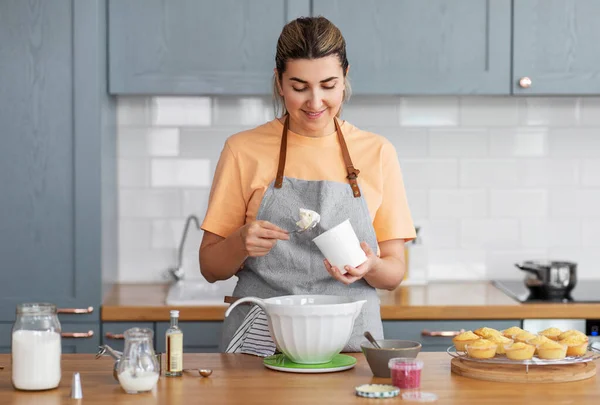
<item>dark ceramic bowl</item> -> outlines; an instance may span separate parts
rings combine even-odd
[[[376,377],[390,378],[391,374],[388,365],[389,360],[397,357],[412,358],[416,358],[422,347],[421,343],[415,341],[383,339],[376,342],[383,348],[379,349],[374,347],[370,342],[366,341],[361,344],[362,351],[365,356],[373,374]]]

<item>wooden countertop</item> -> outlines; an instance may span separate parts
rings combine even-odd
[[[39,392],[16,391],[11,384],[10,356],[3,353],[0,357],[0,364],[6,365],[6,369],[0,371],[0,403],[24,405],[95,404],[145,404],[181,405],[200,402],[214,404],[364,404],[376,401],[355,396],[353,387],[368,383],[391,383],[390,379],[374,378],[362,354],[354,354],[358,361],[354,368],[343,372],[323,374],[297,374],[274,371],[265,368],[258,357],[240,354],[185,354],[184,359],[185,368],[213,368],[213,374],[207,378],[201,378],[197,374],[187,373],[181,378],[167,378],[162,375],[154,391],[134,395],[126,394],[112,375],[113,360],[106,357],[97,360],[90,354],[63,354],[61,383],[57,389]],[[422,374],[421,391],[436,393],[438,398],[437,404],[516,404],[539,405],[558,404],[597,404],[600,400],[600,385],[596,376],[586,380],[566,383],[524,384],[489,382],[471,379],[453,374],[450,370],[450,357],[445,353],[420,353],[419,357],[425,364]],[[71,379],[74,372],[81,374],[83,400],[70,400]],[[401,402],[399,398],[384,401],[392,403]]]
[[[488,282],[432,283],[422,286],[401,286],[393,291],[380,291],[382,320],[429,320],[480,319],[484,320],[497,319],[532,319],[597,318],[600,311],[600,304],[555,303],[531,304],[521,304],[506,295]],[[174,309],[180,310],[180,320],[185,321],[211,321],[223,319],[227,304],[220,305],[168,307],[165,303],[168,286],[163,284],[120,284],[113,286],[103,302],[101,317],[102,321],[169,321],[169,310]]]

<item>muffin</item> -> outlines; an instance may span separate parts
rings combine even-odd
[[[494,335],[490,336],[487,340],[489,340],[497,344],[496,354],[505,354],[505,350],[504,346],[507,345],[512,344],[513,340],[506,337],[500,334],[496,335]]]
[[[523,342],[514,342],[516,343],[505,345],[506,356],[510,359],[515,360],[528,360],[532,358],[535,351],[535,346],[527,344]]]
[[[484,327],[483,327],[474,331],[474,333],[482,338],[487,339],[495,335],[501,336],[501,332],[492,328]]]
[[[587,353],[588,345],[588,340],[587,336],[582,336],[578,334],[572,334],[559,341],[559,343],[567,345],[567,349],[566,356],[582,356]]]
[[[550,340],[552,340],[543,335],[536,335],[535,337],[527,340],[526,343],[532,345],[536,348],[535,353],[537,353],[537,347],[546,342]]]
[[[497,348],[497,344],[489,340],[485,339],[479,339],[471,343],[466,344],[466,350],[469,357],[481,359],[487,359],[492,358],[495,356]]]
[[[536,337],[536,335],[527,331],[524,331],[514,336],[513,338],[516,342],[520,342],[524,343],[528,340],[532,339]]]
[[[560,329],[553,327],[544,330],[538,333],[538,335],[541,335],[553,340],[557,341],[559,336],[562,332]]]
[[[555,341],[549,339],[548,341],[543,343],[537,347],[537,356],[541,359],[548,359],[546,360],[554,359],[556,360],[565,358],[567,349],[568,346]]]
[[[564,332],[559,335],[557,340],[559,341],[564,339],[571,335],[578,335],[586,338],[587,340],[587,336],[583,333],[577,330],[572,330],[572,329]]]
[[[467,331],[458,335],[452,339],[457,351],[464,351],[465,349],[465,345],[469,343],[473,343],[475,341],[480,339],[480,337],[475,334],[471,331]]]
[[[514,336],[520,333],[524,332],[524,330],[519,327],[514,326],[502,331],[502,334],[506,337],[513,339]]]

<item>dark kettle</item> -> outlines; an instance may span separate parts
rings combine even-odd
[[[563,296],[564,297],[568,296],[575,286],[577,282],[577,263],[562,261],[523,261],[525,262],[515,264],[516,267],[528,273],[525,282],[526,286],[532,290],[534,289],[540,292],[542,296],[551,297]]]

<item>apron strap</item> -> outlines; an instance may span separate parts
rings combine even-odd
[[[355,198],[361,197],[361,193],[357,182],[357,178],[360,171],[354,167],[344,138],[340,127],[336,117],[334,118],[334,122],[346,169],[348,174],[347,178],[349,182]],[[287,115],[284,124],[282,136],[277,174],[274,186],[276,188],[281,188],[283,183],[284,168],[286,159],[287,141],[287,136],[289,125],[289,115]]]

